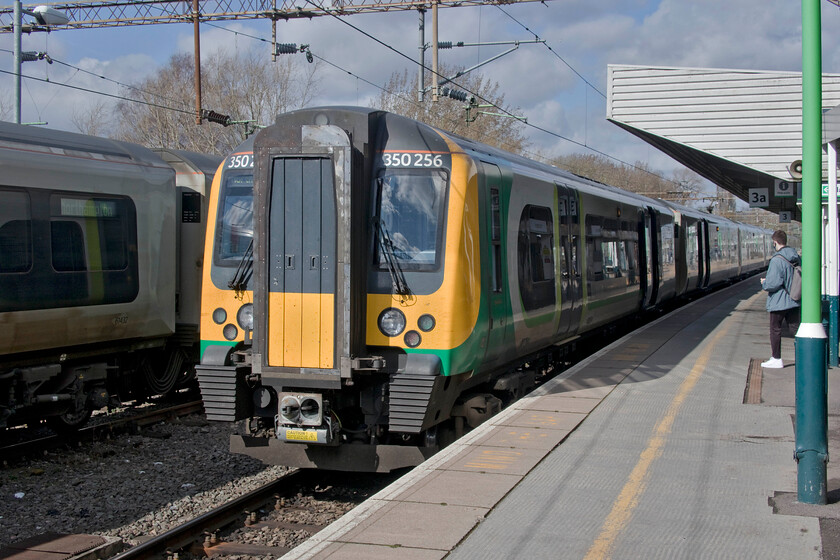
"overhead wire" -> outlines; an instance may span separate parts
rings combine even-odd
[[[406,96],[400,92],[390,90],[385,87],[371,81],[313,52],[309,49],[310,54],[316,59],[373,87],[419,107],[424,107],[421,103],[417,102],[413,97]],[[228,32],[247,37],[252,39],[270,44],[273,44],[271,40],[267,39],[240,31],[231,29],[215,24],[205,22],[204,24]]]
[[[544,40],[536,33],[509,13],[500,6],[496,5],[499,10],[509,18],[515,22],[528,32],[532,34],[538,40],[556,57],[560,60],[586,84],[606,99],[606,95],[580,73],[567,61],[561,56]]]
[[[154,97],[170,103],[184,103],[178,100],[172,99],[155,92],[144,90],[136,86],[130,84],[126,84],[105,76],[79,67],[55,58],[51,57],[52,62],[76,70],[76,73],[67,80],[67,82],[80,72],[106,81],[127,89],[136,91],[140,93]],[[0,48],[0,51],[14,54],[11,50]],[[50,83],[58,83],[47,79],[46,81]],[[30,76],[21,75],[23,77],[30,78]],[[140,103],[144,103],[139,100],[134,100]],[[132,100],[126,97],[125,100]]]
[[[64,83],[52,81],[45,79],[32,76],[22,75],[21,77],[30,80],[39,81],[45,83],[88,93],[105,96],[123,101],[133,102],[161,109],[187,114],[194,115],[194,111],[179,109],[145,101],[138,100],[118,95]],[[0,73],[14,76],[16,72],[0,69]]]
[[[669,183],[679,186],[679,183],[637,165],[633,164],[594,148],[584,143],[574,140],[552,130],[533,124],[530,120],[526,120],[524,124],[528,127],[587,149],[597,154],[626,166],[651,175]],[[304,0],[323,11],[337,20],[369,38],[382,46],[430,72],[442,78],[447,78],[422,64],[413,58],[335,14],[328,8],[318,4],[313,0]],[[453,80],[448,81],[473,96],[486,102],[494,108],[513,118],[519,118],[505,108],[501,107],[477,93]],[[589,82],[581,76],[584,81]]]
[[[593,147],[526,120],[525,125],[548,135],[571,143],[626,166],[647,173],[672,184],[678,185],[678,183],[642,167],[632,164]],[[172,111],[193,115],[195,111],[176,108],[81,87],[28,76],[21,76],[29,79],[57,85],[77,90]],[[329,9],[312,0],[305,0],[330,16],[391,51],[408,60],[413,64],[420,65],[418,61],[387,43],[340,17]],[[400,95],[357,75],[322,57],[312,53],[314,57],[364,82],[385,92],[420,105],[414,100]],[[452,84],[510,117],[517,118],[512,112],[453,80],[448,80]],[[167,101],[173,101],[157,94],[152,93],[73,66],[59,61],[59,63],[130,89],[162,98]],[[550,51],[586,83],[602,96],[607,97],[592,84],[546,43],[543,43]],[[201,22],[206,25],[271,44],[269,40],[206,22]],[[499,6],[497,6],[503,13],[538,39],[542,40],[536,33]],[[442,78],[447,78],[424,65],[425,70]],[[14,75],[14,72],[0,70],[2,73]]]

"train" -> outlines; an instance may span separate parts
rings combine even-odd
[[[409,118],[369,108],[323,107],[285,113],[226,158],[210,197],[201,308],[201,360],[196,370],[208,419],[234,423],[229,449],[272,464],[333,470],[384,472],[416,465],[532,388],[536,375],[585,338],[618,321],[639,316],[681,298],[701,296],[708,289],[764,270],[771,254],[770,232],[700,211],[635,194],[442,131]]]
[[[193,367],[199,358],[200,289],[209,188],[222,157],[168,149],[150,150],[137,145],[73,133],[0,122],[0,330],[0,428],[46,421],[57,431],[72,431],[85,424],[93,410],[125,401],[166,394],[195,380]]]

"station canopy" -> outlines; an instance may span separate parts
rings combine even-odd
[[[637,136],[740,199],[749,202],[752,188],[754,199],[766,191],[768,200],[759,202],[764,209],[776,213],[785,210],[791,211],[794,220],[801,221],[800,209],[796,204],[800,178],[790,172],[793,164],[802,158],[802,73],[721,69],[608,65],[607,119]],[[827,110],[840,104],[840,74],[823,74],[823,106]]]

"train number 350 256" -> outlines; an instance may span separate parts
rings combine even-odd
[[[444,164],[441,154],[419,153],[382,153],[383,164],[387,167],[440,167]]]

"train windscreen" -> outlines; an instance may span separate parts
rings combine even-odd
[[[389,260],[406,270],[436,270],[440,265],[440,261],[447,179],[445,172],[437,170],[388,169],[378,180],[377,210],[379,234],[377,238],[377,254],[376,261],[380,268],[387,268]]]
[[[227,173],[222,187],[219,209],[219,224],[217,224],[217,237],[215,251],[215,264],[221,266],[238,266],[248,251],[253,239],[253,173]]]

